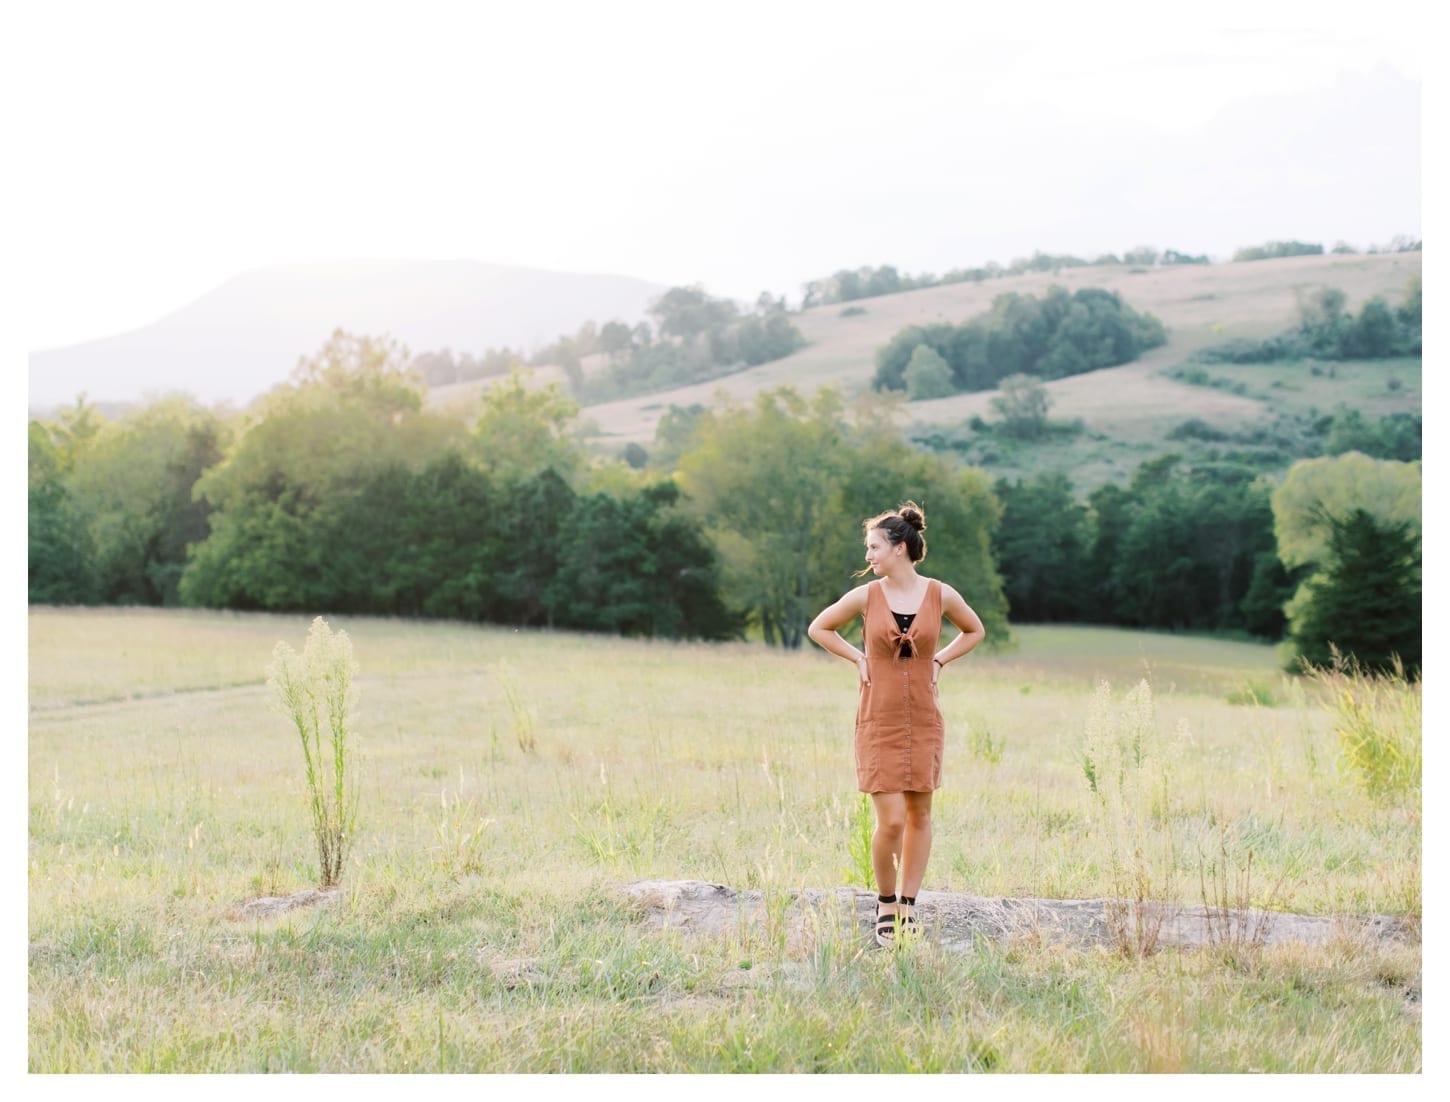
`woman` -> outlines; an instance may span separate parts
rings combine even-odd
[[[944,666],[968,653],[986,636],[981,620],[952,586],[917,574],[917,565],[926,555],[924,512],[909,501],[896,510],[864,522],[866,567],[856,577],[872,572],[879,579],[857,587],[821,612],[810,625],[809,635],[821,647],[856,664],[861,686],[855,733],[855,753],[858,787],[872,797],[877,823],[872,842],[872,863],[879,890],[875,940],[885,947],[920,931],[914,907],[930,853],[932,793],[940,783],[944,728],[937,697],[937,679]],[[864,615],[863,652],[838,634],[841,627]],[[947,647],[937,651],[943,615],[961,632]]]

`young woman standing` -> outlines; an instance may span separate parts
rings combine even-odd
[[[911,501],[897,509],[864,522],[866,567],[877,579],[851,590],[813,619],[808,632],[817,645],[857,665],[860,693],[855,732],[855,757],[859,789],[872,797],[877,823],[872,842],[872,862],[879,892],[875,940],[884,947],[920,932],[914,906],[931,850],[931,795],[940,784],[944,731],[937,690],[938,675],[946,665],[968,653],[986,636],[981,620],[953,587],[918,574],[917,565],[926,554],[924,513]],[[839,628],[864,615],[863,651],[839,635]],[[961,633],[938,652],[943,616]]]

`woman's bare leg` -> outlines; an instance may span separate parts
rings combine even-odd
[[[878,895],[895,896],[897,889],[898,871],[902,866],[902,850],[907,821],[907,806],[906,793],[871,793],[878,823],[872,839],[872,864],[878,887]]]
[[[932,843],[931,807],[933,794],[929,792],[909,792],[896,795],[900,799],[904,822],[899,844],[900,862],[900,894],[912,899],[916,897],[923,881]]]

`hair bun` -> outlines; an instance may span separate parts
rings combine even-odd
[[[920,507],[913,502],[907,502],[900,507],[899,514],[905,522],[918,532],[923,532],[926,526],[924,515]]]

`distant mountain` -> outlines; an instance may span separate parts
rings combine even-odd
[[[358,261],[269,267],[242,274],[150,326],[108,338],[29,354],[29,405],[33,413],[73,401],[83,391],[96,404],[135,402],[164,392],[182,391],[206,403],[225,401],[243,404],[287,378],[300,358],[316,352],[336,328],[372,336],[390,335],[416,353],[444,348],[476,354],[490,347],[536,348],[578,328],[584,321],[641,320],[650,301],[667,287],[624,276],[566,273],[465,261]]]

